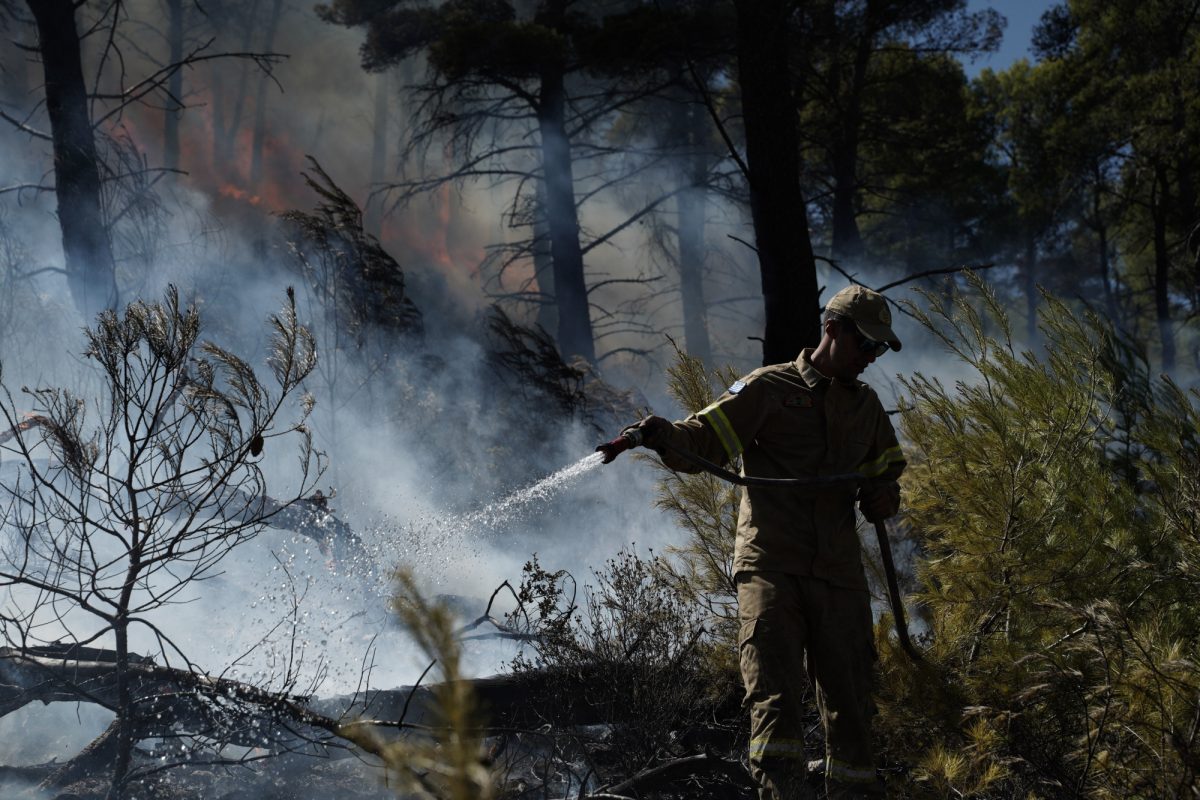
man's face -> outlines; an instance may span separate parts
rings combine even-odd
[[[830,352],[832,368],[834,373],[832,377],[845,381],[855,380],[871,364],[877,359],[875,347],[862,348],[866,340],[851,320],[841,320],[832,323],[834,330],[830,331],[833,340]]]

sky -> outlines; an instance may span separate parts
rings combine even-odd
[[[1033,30],[1045,10],[1055,4],[1055,0],[968,0],[968,10],[975,11],[991,8],[996,10],[1006,18],[1008,22],[999,51],[972,64],[965,64],[968,74],[975,75],[984,68],[1003,69],[1013,62],[1022,58],[1031,57],[1029,50]]]

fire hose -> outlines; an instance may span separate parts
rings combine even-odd
[[[699,456],[663,441],[656,441],[654,446],[668,450],[693,465],[728,482],[745,487],[786,488],[817,488],[841,485],[859,485],[871,481],[868,477],[856,472],[806,478],[768,478],[739,475]],[[882,563],[886,579],[896,632],[902,649],[915,663],[923,660],[910,638],[885,522],[883,519],[874,521]],[[644,439],[640,429],[630,429],[611,441],[595,448],[604,455],[603,463],[609,463],[625,450],[644,445]]]

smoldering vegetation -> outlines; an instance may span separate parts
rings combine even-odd
[[[314,10],[277,2],[0,3],[0,25],[20,47],[0,49],[0,372],[3,641],[0,651],[0,793],[31,797],[749,798],[731,558],[739,494],[710,475],[676,475],[643,458],[600,469],[590,450],[647,409],[673,417],[699,409],[780,343],[796,341],[830,289],[856,281],[888,292],[906,345],[868,372],[904,435],[906,512],[890,528],[922,661],[914,664],[894,643],[879,553],[864,539],[878,619],[880,769],[895,797],[1194,797],[1197,780],[1197,397],[1197,250],[1193,130],[1194,16],[1168,2],[1126,21],[1089,2],[1056,6],[1039,27],[1036,61],[968,79],[961,60],[994,47],[1000,20],[947,3],[812,3],[770,19],[775,3],[328,3]],[[81,149],[62,149],[46,71],[76,50],[85,71],[83,130],[96,172],[91,210],[57,195]],[[786,89],[797,127],[765,170],[751,155],[755,73]],[[812,278],[811,293],[780,285],[771,264]],[[815,792],[824,748],[814,711],[809,737]],[[732,35],[758,20],[748,51]]]
[[[105,767],[125,749],[128,786],[159,795],[257,792],[277,784],[305,796],[380,792],[377,775],[349,755],[387,752],[352,727],[364,716],[380,723],[361,729],[429,728],[433,699],[411,701],[406,690],[378,691],[416,681],[424,664],[421,647],[393,622],[388,607],[395,567],[410,565],[477,639],[450,678],[501,670],[517,650],[498,642],[532,640],[501,620],[522,603],[515,593],[488,604],[488,593],[507,579],[518,582],[523,558],[538,549],[575,570],[619,542],[660,540],[640,503],[614,504],[611,478],[568,486],[597,462],[562,470],[637,411],[629,395],[605,385],[592,370],[563,363],[542,330],[520,326],[497,310],[455,339],[430,339],[396,261],[362,231],[358,208],[313,164],[314,211],[284,214],[274,247],[287,254],[288,273],[263,276],[263,286],[295,285],[265,326],[244,360],[201,336],[243,344],[256,340],[246,320],[210,305],[202,288],[190,288],[190,304],[171,286],[160,300],[101,315],[78,340],[70,387],[20,390],[8,396],[5,410],[6,569],[6,678],[13,731],[53,724],[30,712],[32,702],[92,704],[138,722],[129,730],[89,711],[80,730],[27,749],[9,777],[54,795],[68,785],[85,794],[112,782]],[[508,680],[494,689],[498,713],[527,695]],[[80,755],[60,749],[63,737],[78,746],[89,729],[94,738]],[[113,640],[115,617],[134,621]],[[257,305],[244,293],[234,312]],[[52,754],[67,763],[36,767]],[[580,542],[578,530],[586,522],[591,540]]]

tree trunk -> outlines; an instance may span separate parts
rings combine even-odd
[[[180,146],[179,133],[180,115],[182,111],[183,74],[182,67],[177,67],[168,79],[168,97],[164,105],[164,166],[170,170],[177,170],[180,166]],[[183,58],[183,0],[167,0],[168,24],[169,64],[179,65]]]
[[[841,133],[832,149],[832,160],[834,187],[832,215],[832,257],[836,260],[850,263],[860,260],[864,254],[864,246],[857,220],[857,206],[859,187],[857,180],[858,156],[862,122],[862,95],[865,89],[867,72],[874,45],[874,3],[867,2],[862,27],[856,42],[855,56],[848,96],[845,100],[845,108],[841,121]]]
[[[707,365],[712,366],[711,346],[707,325],[703,282],[705,267],[705,253],[704,238],[706,207],[705,189],[694,184],[678,195],[680,284],[684,325],[685,344],[688,354]]]
[[[684,177],[687,187],[677,197],[680,286],[684,324],[685,344],[688,354],[711,367],[712,358],[703,285],[705,269],[706,183],[708,173],[707,160],[702,148],[705,119],[700,116],[700,106],[691,103],[687,108],[685,122],[690,153],[687,160],[687,173]]]
[[[239,60],[237,86],[233,103],[227,121],[224,115],[218,116],[214,114],[215,137],[214,142],[214,166],[228,179],[240,179],[238,157],[235,147],[238,132],[242,125],[242,116],[245,109],[249,68],[245,60]],[[225,85],[215,79],[213,85],[214,103],[221,102],[218,93]],[[243,38],[243,51],[249,50],[249,35]],[[224,127],[218,127],[217,122],[219,118]]]
[[[834,145],[832,152],[832,177],[834,181],[831,228],[831,256],[844,269],[848,269],[862,257],[864,248],[856,217],[857,177],[857,143],[841,137]]]
[[[1104,221],[1101,189],[1102,179],[1099,167],[1097,164],[1093,169],[1095,182],[1092,195],[1092,211],[1093,217],[1092,226],[1097,235],[1098,257],[1098,265],[1106,309],[1110,319],[1115,324],[1119,324],[1119,310],[1114,290],[1110,264],[1108,226]]]
[[[1112,280],[1109,253],[1109,246],[1107,225],[1098,222],[1097,231],[1099,254],[1099,266],[1102,282],[1106,309],[1110,319],[1115,324],[1119,322],[1120,317]]]
[[[213,111],[213,168],[228,180],[237,177],[238,165],[230,163],[234,155],[234,143],[241,124],[248,84],[248,60],[239,58],[239,70],[235,97],[227,120],[224,107],[223,61],[214,65],[212,85]],[[247,23],[255,18],[259,0],[251,0],[245,15],[246,24],[242,33],[240,50],[247,53],[251,48],[254,26]]]
[[[815,263],[799,176],[799,143],[795,104],[789,88],[788,39],[788,4],[782,0],[736,0],[738,65],[746,140],[751,209],[760,266],[765,315],[763,364],[777,363],[794,359],[803,347],[814,345],[819,337],[819,303]]]
[[[257,191],[262,175],[263,150],[266,132],[266,110],[268,85],[271,79],[269,74],[265,72],[259,76],[255,105],[255,116],[251,152],[251,159],[248,186],[251,191]],[[275,38],[282,12],[282,0],[274,0],[271,10],[264,39],[264,52],[269,53],[273,51]]]
[[[63,787],[92,775],[106,771],[116,758],[121,722],[115,719],[98,738],[94,740],[72,759],[56,769],[39,783],[38,789],[50,796],[57,795],[56,789]]]
[[[1161,344],[1163,371],[1170,372],[1176,367],[1176,344],[1170,316],[1169,293],[1169,273],[1170,261],[1167,238],[1167,219],[1169,200],[1169,188],[1166,168],[1160,164],[1155,166],[1155,190],[1152,194],[1153,237],[1155,270],[1154,287],[1155,308]]]
[[[1178,212],[1178,222],[1182,230],[1187,232],[1185,240],[1187,254],[1192,264],[1191,304],[1193,313],[1200,312],[1200,204],[1194,179],[1194,160],[1186,157],[1181,157],[1177,170],[1179,189],[1179,199],[1176,205]],[[1186,140],[1186,134],[1180,133],[1180,140]]]
[[[1172,80],[1173,109],[1172,120],[1173,140],[1181,144],[1176,152],[1175,172],[1177,184],[1177,199],[1173,204],[1174,222],[1181,231],[1186,231],[1185,250],[1193,262],[1192,311],[1200,310],[1200,233],[1196,230],[1200,221],[1200,203],[1194,179],[1195,162],[1191,155],[1190,144],[1192,140],[1188,128],[1190,86],[1185,87],[1179,80]]]
[[[555,292],[553,259],[550,250],[550,234],[547,218],[547,207],[545,181],[539,180],[537,184],[537,205],[533,225],[532,256],[539,294],[539,303],[536,315],[536,323],[548,332],[557,331],[559,318]]]
[[[393,727],[398,720],[427,725],[436,721],[437,685],[366,691],[326,698],[298,697],[234,680],[155,664],[152,659],[129,653],[128,679],[132,694],[145,705],[137,738],[161,737],[165,731],[198,735],[238,747],[272,746],[263,742],[294,742],[305,737],[301,727],[310,726],[338,735],[339,720]],[[502,727],[536,724],[551,719],[563,726],[592,725],[629,718],[639,710],[633,701],[618,706],[588,702],[591,687],[598,681],[613,679],[599,666],[543,669],[525,673],[465,679],[480,705],[489,710],[490,725]],[[115,654],[110,650],[54,645],[46,648],[0,649],[0,717],[32,703],[81,702],[115,708]],[[579,698],[569,708],[550,704],[554,689]],[[735,714],[741,693],[734,691],[724,698],[725,713]],[[211,714],[214,697],[235,706],[228,714]],[[222,730],[231,720],[236,723],[232,729]]]
[[[579,355],[591,362],[595,362],[595,349],[579,234],[579,230],[570,147],[565,125],[565,92],[561,67],[551,66],[543,70],[537,110],[541,143],[543,173],[546,192],[546,215],[550,241],[555,297],[558,313],[557,341],[564,361]]]
[[[386,179],[388,126],[389,119],[390,81],[388,72],[380,72],[375,78],[374,116],[373,127],[372,154],[368,195],[364,203],[364,231],[382,240],[382,227],[384,200],[383,194],[375,194]]]
[[[126,668],[120,669],[115,651],[62,645],[23,649],[0,648],[0,717],[32,703],[69,702],[94,703],[118,712],[116,739],[121,737],[120,693],[124,691],[144,710],[129,733],[135,740],[172,735],[195,735],[238,747],[273,747],[313,739],[301,729],[308,726],[337,735],[339,723],[309,708],[312,698],[302,698],[229,679],[155,664],[152,659],[126,652]],[[105,743],[105,768],[119,760],[111,730],[93,744]],[[323,705],[334,705],[336,715],[353,703],[353,698],[325,700]],[[212,715],[214,700],[232,705],[228,714]],[[404,708],[400,699],[388,708]],[[123,673],[125,689],[118,688]]]
[[[101,310],[116,306],[115,264],[101,206],[100,181],[94,135],[88,109],[88,100],[82,69],[80,42],[76,27],[73,0],[27,0],[36,22],[44,71],[46,106],[51,128],[59,222],[61,227],[68,284],[76,307],[89,319]]]
[[[219,166],[223,163],[222,144],[225,125],[225,113],[224,108],[225,86],[223,76],[224,65],[219,61],[211,64],[210,95],[210,100],[212,120],[211,158],[213,171],[216,172]]]
[[[9,44],[0,50],[0,103],[15,105],[27,98],[30,91],[30,77],[27,65],[29,60],[26,52],[19,46],[25,43],[20,41],[15,30],[10,30],[5,33],[9,38]]]
[[[1036,237],[1028,230],[1025,234],[1025,241],[1023,261],[1023,275],[1024,291],[1026,298],[1026,334],[1028,339],[1031,343],[1037,339],[1038,331],[1038,322],[1037,318],[1038,306],[1037,273],[1038,261]]]
[[[109,797],[118,800],[122,797],[135,743],[135,727],[133,695],[130,672],[130,660],[128,646],[128,620],[124,611],[128,606],[132,585],[130,580],[122,594],[122,610],[113,626],[116,644],[116,658],[115,675],[117,683],[117,739],[111,787]]]

